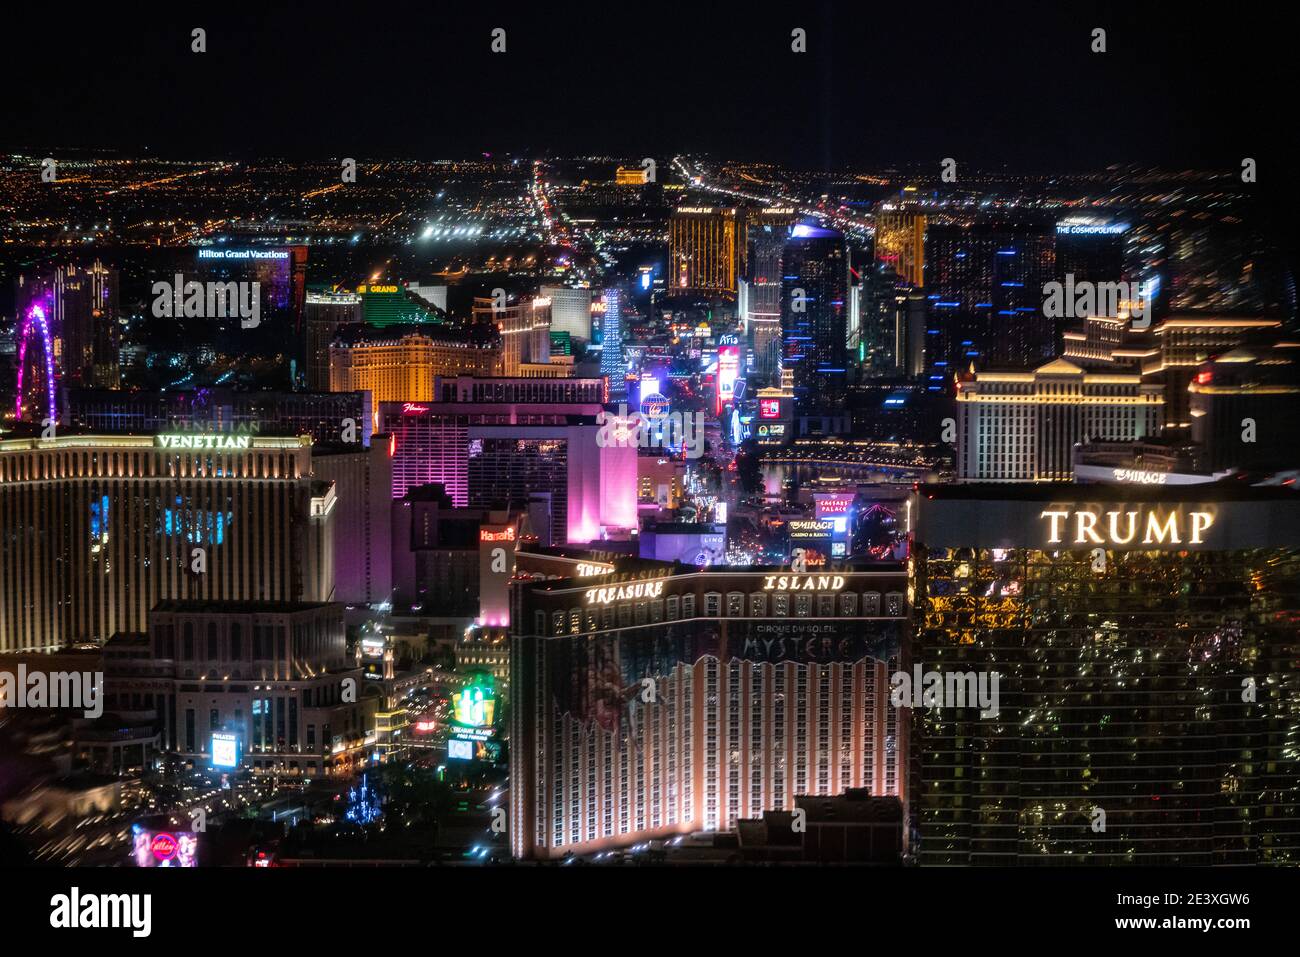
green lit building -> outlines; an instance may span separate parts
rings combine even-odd
[[[1190,486],[922,486],[911,499],[913,630],[906,670],[999,675],[996,716],[948,698],[911,710],[909,848],[922,865],[1300,865],[1300,507],[1293,491],[1217,485]]]
[[[416,295],[402,285],[395,282],[383,283],[363,283],[357,287],[356,292],[361,299],[364,322],[368,325],[379,327],[403,324],[436,324],[446,321],[446,313],[430,302]]]

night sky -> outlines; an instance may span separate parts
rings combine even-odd
[[[1258,158],[1261,181],[1289,170],[1297,139],[1292,111],[1282,105],[1295,86],[1289,31],[1277,12],[1201,12],[1182,3],[916,2],[884,4],[425,3],[279,3],[203,5],[200,12],[127,4],[102,4],[87,10],[26,3],[8,7],[0,150],[103,147],[175,157],[328,156],[450,158],[492,153],[649,155],[689,150],[824,170],[849,165],[934,164],[947,155],[982,167],[1034,171],[1096,168],[1118,161],[1174,167],[1239,166],[1243,155]],[[190,53],[190,31],[196,25],[208,30],[208,53]],[[491,54],[489,33],[495,25],[507,29],[507,54]],[[808,29],[809,53],[790,53],[790,29]],[[1091,29],[1107,28],[1108,53],[1090,53]]]

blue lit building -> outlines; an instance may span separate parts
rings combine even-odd
[[[833,409],[841,405],[847,388],[849,291],[848,286],[849,257],[843,235],[836,231],[799,223],[792,229],[783,254],[782,313],[783,365],[793,372],[796,411],[800,413]]]

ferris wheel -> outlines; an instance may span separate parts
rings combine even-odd
[[[39,408],[30,408],[38,403],[43,394],[45,401],[45,414],[33,421],[56,420],[54,349],[50,323],[45,309],[40,303],[33,303],[27,311],[19,331],[15,415],[16,421],[22,421],[25,411],[39,413]],[[29,368],[28,353],[34,345],[41,350],[40,363],[33,362]],[[28,391],[32,392],[32,402],[25,403]]]

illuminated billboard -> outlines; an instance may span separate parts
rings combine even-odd
[[[760,407],[759,414],[761,419],[780,419],[780,403],[779,399],[766,399],[760,399]]]
[[[235,769],[239,767],[241,755],[240,739],[238,735],[230,732],[213,732],[211,736],[210,752],[212,757],[212,767],[217,768]]]
[[[721,406],[734,400],[736,383],[740,371],[740,346],[729,344],[720,346],[718,350],[717,395],[717,411],[721,411]]]
[[[132,859],[137,867],[197,868],[198,837],[190,831],[154,831],[135,824],[132,829]]]
[[[460,728],[478,729],[491,727],[494,719],[495,705],[494,682],[491,674],[486,672],[476,672],[465,687],[452,695],[453,723]]]

